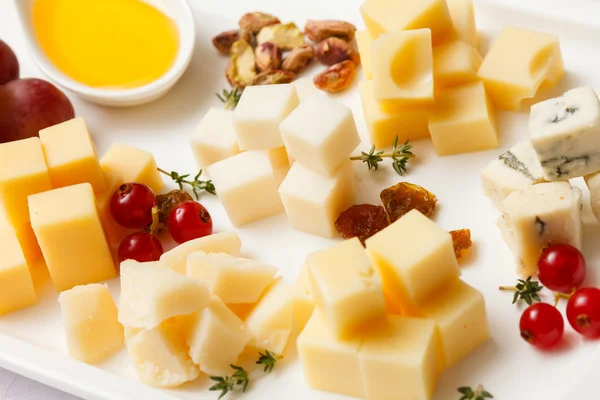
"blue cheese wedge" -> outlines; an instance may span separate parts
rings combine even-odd
[[[501,203],[501,209],[502,215],[498,222],[503,238],[516,258],[518,265],[517,272],[524,277],[535,274],[537,270],[537,262],[543,248],[554,243],[567,243],[581,250],[582,245],[581,192],[578,188],[574,188],[567,182],[551,182],[537,184],[512,193]]]
[[[482,184],[485,195],[491,199],[496,207],[499,207],[501,202],[510,194],[515,191],[523,189],[534,184],[544,182],[543,170],[538,160],[537,155],[530,142],[526,140],[519,143],[490,162],[486,168],[482,171]]]
[[[600,171],[600,102],[592,87],[587,86],[569,90],[561,97],[545,101],[532,106],[529,121],[529,131],[531,143],[537,154],[543,169],[545,179],[549,181],[565,180],[586,175]]]

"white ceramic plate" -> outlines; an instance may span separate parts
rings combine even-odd
[[[599,398],[600,392],[592,378],[580,375],[583,370],[595,371],[599,362],[596,350],[600,342],[584,341],[568,327],[563,345],[551,352],[540,352],[527,345],[518,335],[518,322],[522,307],[511,305],[511,295],[497,291],[498,285],[515,283],[513,259],[494,224],[498,214],[481,192],[479,171],[502,150],[440,158],[435,155],[429,140],[415,143],[416,162],[412,162],[406,180],[422,185],[438,196],[441,205],[434,219],[445,229],[471,228],[476,247],[462,264],[464,279],[484,293],[493,338],[458,365],[442,375],[435,400],[458,399],[457,386],[482,384],[499,399],[532,399]],[[161,168],[194,173],[195,167],[187,142],[190,134],[209,106],[221,106],[213,94],[226,85],[223,75],[226,60],[213,49],[210,40],[213,35],[236,26],[238,17],[246,11],[263,10],[300,24],[309,18],[331,18],[346,19],[362,26],[358,10],[360,0],[306,0],[299,2],[268,0],[191,0],[197,27],[196,50],[189,69],[172,91],[154,103],[132,109],[108,109],[73,98],[77,113],[85,117],[101,154],[115,141],[126,142],[153,151]],[[155,390],[136,381],[124,350],[97,367],[88,366],[69,359],[66,355],[56,295],[46,286],[39,305],[0,318],[0,366],[87,399],[101,400],[168,399],[216,399],[217,393],[206,391],[210,383],[205,379],[172,391]],[[600,15],[600,5],[533,0],[521,6],[545,11],[530,12],[486,2],[477,4],[477,17],[482,33],[482,52],[491,39],[506,23],[554,33],[560,36],[568,74],[551,96],[585,83],[600,88],[600,25],[594,26],[592,15]],[[240,228],[245,253],[278,266],[287,280],[293,281],[307,253],[328,246],[334,242],[290,230],[283,214]],[[254,380],[243,399],[341,399],[345,397],[311,390],[305,385],[298,360],[290,355],[273,374]],[[6,1],[0,4],[0,36],[14,47],[21,62],[23,76],[41,76],[28,55],[23,37],[16,23],[15,12]],[[364,165],[355,165],[359,202],[377,202],[380,190],[400,180],[389,167],[369,173]],[[600,257],[600,224],[594,220],[586,203],[585,208],[585,254],[589,264],[588,284],[598,285],[600,278],[597,268]],[[526,136],[527,114],[500,113],[501,146],[504,150]],[[338,98],[353,109],[364,143],[361,150],[369,147],[356,86]],[[231,229],[218,198],[206,196],[203,201],[213,215],[217,231]],[[547,10],[568,16],[562,19],[544,15]],[[113,293],[118,296],[118,282],[109,282]],[[316,66],[305,74],[310,76],[317,70]]]

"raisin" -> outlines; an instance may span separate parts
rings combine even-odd
[[[383,190],[379,195],[391,222],[394,222],[410,211],[416,209],[426,216],[431,217],[434,213],[437,201],[436,196],[420,186],[406,182],[402,182]]]
[[[365,204],[354,205],[341,213],[335,222],[335,226],[339,234],[345,239],[349,239],[357,236],[363,245],[368,238],[387,227],[389,224],[389,220],[387,214],[382,206],[378,206]]]
[[[463,251],[469,249],[472,245],[471,234],[469,229],[460,229],[462,230],[457,230],[449,231],[452,237],[454,248],[455,254],[457,259],[460,259]]]
[[[159,209],[159,221],[164,227],[168,226],[168,217],[173,208],[179,204],[186,201],[194,201],[190,194],[183,190],[176,189],[169,192],[165,194],[161,194],[157,195],[157,205]]]

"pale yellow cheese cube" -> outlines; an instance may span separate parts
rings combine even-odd
[[[324,96],[313,96],[301,104],[281,123],[280,128],[288,154],[295,160],[323,175],[331,176],[348,157],[353,150],[361,143],[351,109],[340,103]]]
[[[200,251],[207,253],[223,253],[236,256],[241,252],[241,241],[237,233],[233,231],[228,232],[221,232],[186,242],[164,253],[160,258],[160,262],[168,267],[181,274],[186,274],[187,262],[187,258],[189,254]]]
[[[210,108],[201,121],[190,139],[190,144],[198,166],[204,168],[216,162],[234,155],[240,152],[236,138],[235,130],[233,124],[233,111],[215,108]]]
[[[496,119],[496,112],[486,93],[482,82],[475,82],[466,85],[458,86],[441,91],[436,98],[436,103],[430,115],[429,122],[429,129],[436,153],[441,156],[480,151],[497,148],[499,144]]]
[[[118,173],[122,176],[124,183],[135,182],[144,184],[150,187],[155,193],[159,193],[163,186],[163,181],[160,173],[157,169],[157,164],[153,155],[149,152],[127,145],[118,143],[114,143],[100,161],[103,170],[109,172]]]
[[[243,321],[245,321],[252,310],[253,310],[257,303],[229,303],[231,304],[227,304],[227,307],[239,318]]]
[[[110,203],[113,195],[120,185],[124,184],[122,177],[119,173],[111,172],[106,172],[105,174],[106,190],[96,194],[96,202],[100,216],[109,244],[114,247],[118,247],[123,239],[129,234],[135,231],[123,227],[115,221],[110,210]]]
[[[98,282],[114,278],[117,274],[115,268],[113,258],[105,236],[98,212],[92,186],[88,183],[83,183],[29,196],[29,206],[32,226],[40,246],[52,280],[57,291],[64,291],[78,285]]]
[[[366,335],[361,345],[358,356],[365,390],[365,398],[371,400],[428,400],[433,397],[438,377],[438,357],[436,347],[436,336],[435,323],[431,320],[392,316],[387,323]]]
[[[315,307],[314,300],[310,288],[310,277],[306,263],[302,267],[297,277],[293,287],[294,302],[293,311],[295,324],[299,332],[302,332],[313,312]]]
[[[83,362],[92,363],[102,360],[124,344],[124,329],[117,319],[117,307],[107,287],[101,284],[90,284],[83,286],[77,286],[67,291],[62,292],[59,297],[67,347],[70,356]]]
[[[279,278],[268,288],[259,301],[246,318],[245,323],[251,338],[249,344],[257,349],[268,350],[276,354],[282,354],[290,336],[294,325],[293,316],[293,309],[294,303],[293,298],[292,287],[280,278]]]
[[[279,185],[267,155],[264,151],[255,150],[244,152],[211,165],[207,170],[218,190],[218,194],[233,226],[240,226],[280,213],[284,209],[277,190]]]
[[[475,15],[473,4],[473,0],[446,0],[450,15],[453,25],[453,29],[450,35],[453,39],[461,40],[471,45],[472,47],[477,48],[478,44],[478,36],[476,24]]]
[[[189,381],[195,380],[200,374],[199,368],[194,363],[188,353],[188,348],[182,333],[176,323],[169,320],[152,329],[141,331],[127,341],[128,354],[133,367],[139,379],[146,384],[158,387],[175,387]]]
[[[361,337],[345,340],[339,340],[333,336],[327,325],[324,317],[319,310],[315,310],[307,324],[297,340],[298,354],[302,367],[304,378],[308,386],[314,389],[327,391],[360,398],[366,398],[360,368],[358,354],[362,339]]]
[[[441,345],[441,351],[440,358],[445,368],[450,368],[488,339],[490,335],[485,306],[484,299],[480,292],[462,281],[456,280],[450,284],[448,288],[419,308],[421,315],[435,321]]]
[[[373,267],[363,247],[358,238],[352,238],[329,248],[309,254],[306,259],[310,277],[310,287],[317,307],[321,309],[333,336],[337,338],[347,338],[363,330],[371,324],[387,317],[381,279],[378,273]]]
[[[30,195],[50,190],[52,188],[39,137],[27,139],[0,144],[0,209],[3,209],[10,226],[20,226],[30,220],[27,198]]]
[[[313,96],[321,94],[321,93],[315,86],[312,80],[305,77],[301,77],[303,78],[296,79],[293,83],[296,89],[299,101],[301,103]]]
[[[360,11],[367,28],[374,37],[378,36],[385,33],[404,30],[415,30],[425,28],[431,29],[433,42],[437,43],[445,39],[446,35],[451,31],[452,23],[447,5],[445,0],[367,0],[360,6]]]
[[[486,89],[495,106],[501,109],[518,110],[522,108],[522,101],[534,98],[541,86],[553,87],[558,83],[564,74],[564,65],[558,37],[553,35],[514,27],[505,27],[493,43],[491,48],[485,57],[478,73],[481,80],[485,83]]]
[[[2,226],[0,229],[0,252],[2,255],[0,258],[0,315],[32,305],[38,301],[29,268],[15,232],[13,228]]]
[[[335,222],[340,213],[352,205],[354,201],[354,171],[352,163],[348,158],[330,178],[317,173],[305,166],[300,162],[295,162],[279,188],[279,192],[289,221],[293,228],[300,231],[327,238],[334,238],[338,236],[335,226]]]
[[[359,85],[362,104],[365,121],[368,129],[371,143],[378,148],[391,147],[394,141],[398,136],[398,142],[402,143],[407,140],[414,141],[429,137],[429,129],[428,125],[429,109],[418,107],[406,107],[402,109],[398,107],[392,112],[388,111],[374,98],[373,85],[372,81],[362,81]]]
[[[383,230],[366,240],[367,251],[374,265],[378,270],[382,278],[385,295],[390,302],[397,305],[404,311],[405,315],[419,315],[415,306],[423,303],[460,276],[460,270],[455,256],[451,235],[417,210],[412,210]]]
[[[434,100],[433,57],[431,39],[431,31],[427,29],[392,32],[381,35],[373,44],[373,86],[375,99],[388,111],[394,111],[408,106],[427,106],[433,104]]]
[[[367,80],[371,80],[373,76],[372,59],[373,61],[373,41],[374,39],[371,35],[368,30],[361,30],[355,32],[355,37],[358,49],[360,55],[360,59],[363,72]]]
[[[259,150],[284,146],[279,129],[279,124],[300,104],[296,88],[293,84],[279,84],[277,85],[268,85],[250,86],[245,89],[235,110],[233,120],[239,148],[245,150]]]
[[[58,188],[87,182],[91,184],[94,192],[98,193],[106,190],[106,184],[104,180],[104,175],[99,162],[95,147],[83,118],[80,117],[40,130],[39,134],[52,186]]]
[[[125,340],[129,340],[132,337],[144,330],[140,328],[139,328],[124,326],[124,336]]]
[[[194,313],[206,306],[209,301],[209,292],[205,285],[196,280],[177,273],[158,262],[146,263],[141,263],[131,260],[127,260],[121,263],[121,292],[119,300],[119,310],[118,319],[121,324],[129,327],[150,329],[155,327],[164,321],[172,317]]]
[[[479,80],[477,73],[482,61],[481,57],[475,48],[463,41],[452,41],[439,45],[433,49],[433,64],[435,87],[436,91],[445,88],[474,82]]]
[[[224,303],[255,303],[263,292],[268,286],[277,272],[277,268],[251,259],[234,257],[223,253],[209,253],[197,252],[189,255],[187,262],[187,275],[202,282],[207,286],[211,293],[219,297]]]
[[[183,330],[189,350],[189,355],[202,372],[212,376],[225,376],[231,374],[231,364],[235,364],[250,338],[243,321],[238,318],[217,296],[212,296],[209,305],[202,310],[190,316],[184,317]]]
[[[290,169],[290,161],[285,146],[274,148],[265,150],[269,159],[278,187],[285,178],[287,174]]]

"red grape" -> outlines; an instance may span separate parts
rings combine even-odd
[[[564,330],[564,323],[562,315],[556,308],[549,304],[545,303],[537,303],[528,307],[523,313],[520,320],[520,329],[521,337],[532,345],[542,348],[547,348],[553,346],[562,338]]]
[[[3,85],[11,81],[19,78],[19,65],[18,60],[15,54],[11,48],[4,41],[0,40],[0,85]]]
[[[544,286],[551,290],[566,293],[570,293],[582,283],[586,274],[586,263],[584,257],[578,249],[568,244],[554,244],[543,250],[538,262],[538,275],[541,282]]]
[[[120,225],[126,228],[133,229],[140,229],[149,225],[152,221],[152,208],[157,205],[155,193],[148,186],[138,183],[124,183],[116,190],[111,199],[110,209],[114,220]]]
[[[137,232],[125,237],[118,248],[118,258],[119,262],[130,259],[141,262],[157,261],[163,253],[163,249],[161,243],[156,237],[145,232]]]
[[[568,302],[566,311],[568,320],[573,329],[587,337],[596,338],[600,337],[600,289],[596,288],[583,288],[576,291],[571,297]]]
[[[187,201],[177,205],[170,213],[168,221],[169,231],[174,240],[180,244],[190,240],[206,236],[212,234],[213,228],[212,218],[204,206],[194,201]]]

